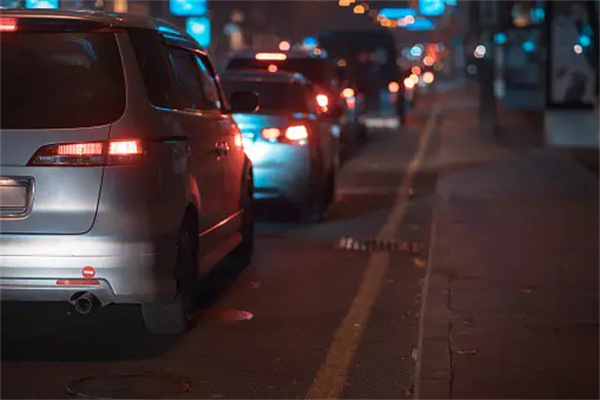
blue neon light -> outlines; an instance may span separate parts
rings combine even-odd
[[[532,8],[530,12],[530,17],[531,21],[535,24],[538,24],[543,22],[545,18],[545,10],[542,8]]]
[[[410,53],[413,57],[417,57],[421,56],[423,52],[421,47],[420,47],[416,45],[410,49]]]
[[[435,29],[435,25],[434,22],[428,19],[424,18],[416,18],[414,23],[406,26],[405,28],[408,30],[415,31],[424,31],[431,30]]]
[[[446,5],[451,6],[457,6],[457,0],[446,0]]]
[[[379,11],[379,15],[388,19],[400,19],[405,17],[410,16],[416,17],[417,15],[416,11],[411,8],[384,8]]]
[[[502,45],[506,43],[507,41],[507,35],[504,33],[496,33],[494,36],[494,42],[499,45]]]
[[[581,35],[579,38],[579,44],[583,47],[587,47],[591,45],[591,39],[589,36],[585,35]]]
[[[443,15],[445,10],[445,0],[419,0],[419,13],[424,16],[435,17]]]
[[[314,37],[305,37],[303,41],[303,45],[306,47],[312,48],[313,47],[317,47],[318,43],[317,39]]]
[[[528,40],[524,42],[523,41],[522,47],[525,52],[532,52],[534,51],[536,47],[533,41],[529,40]]]
[[[187,19],[186,24],[186,30],[190,36],[191,36],[203,47],[209,47],[211,42],[211,38],[210,21],[207,17],[192,17]]]
[[[208,7],[207,4],[207,0],[169,0],[170,11],[173,15],[180,16],[197,16],[206,15]]]
[[[26,0],[25,3],[25,7],[31,9],[58,9],[59,7],[59,0]]]

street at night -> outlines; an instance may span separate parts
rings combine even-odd
[[[566,46],[582,69],[551,75],[562,61],[560,46],[536,41],[540,32],[560,32],[549,24],[563,9],[529,1],[525,14],[499,7],[499,20],[486,20],[483,2],[442,1],[440,15],[418,3],[332,1],[314,21],[259,30],[272,11],[265,3],[253,10],[241,2],[175,3],[164,16],[167,2],[98,2],[76,13],[51,4],[2,2],[2,102],[0,180],[1,398],[47,398],[328,399],[599,398],[599,275],[598,78],[579,81],[585,68],[598,72],[598,53],[582,37],[597,45],[597,28],[584,27],[579,44]],[[312,13],[321,7],[315,2],[272,2],[282,15]],[[184,17],[188,28],[205,17],[214,24],[183,33]],[[349,29],[360,19],[378,27],[369,31]],[[579,4],[591,21],[598,7]],[[544,86],[540,79],[542,69],[552,76]],[[347,19],[330,17],[347,11]],[[137,14],[121,17],[109,11]],[[22,58],[33,53],[25,68]]]

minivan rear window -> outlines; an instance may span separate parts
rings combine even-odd
[[[0,65],[1,87],[0,106],[1,110],[0,129],[48,129],[89,127],[109,124],[119,119],[124,112],[126,101],[124,77],[120,54],[115,34],[107,32],[20,32],[0,34]]]

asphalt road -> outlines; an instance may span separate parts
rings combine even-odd
[[[412,394],[422,281],[429,236],[431,207],[436,178],[435,172],[419,173],[418,164],[437,154],[436,121],[430,114],[435,94],[422,99],[407,128],[371,131],[369,143],[343,167],[339,178],[337,195],[326,222],[312,225],[296,223],[277,213],[264,213],[258,228],[256,255],[251,265],[242,271],[224,268],[209,281],[200,301],[195,329],[183,336],[155,336],[145,333],[138,308],[131,306],[109,306],[87,317],[74,316],[69,305],[2,305],[2,333],[1,394],[3,398],[69,398],[69,391],[97,397],[142,398],[300,398],[332,395],[347,398],[409,398]],[[383,233],[397,247],[387,251],[374,248],[338,249],[342,239],[371,240]]]

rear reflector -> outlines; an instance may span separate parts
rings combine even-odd
[[[138,163],[144,151],[142,143],[139,139],[129,139],[125,140],[117,140],[106,142],[87,142],[55,144],[42,147],[36,152],[27,165],[34,166],[78,166],[83,167],[111,165],[128,165]]]
[[[90,280],[75,279],[73,280],[58,280],[57,279],[56,284],[62,286],[93,286],[100,285],[100,284],[99,280],[92,279]]]
[[[17,19],[13,18],[0,17],[0,32],[15,32],[17,29]]]

